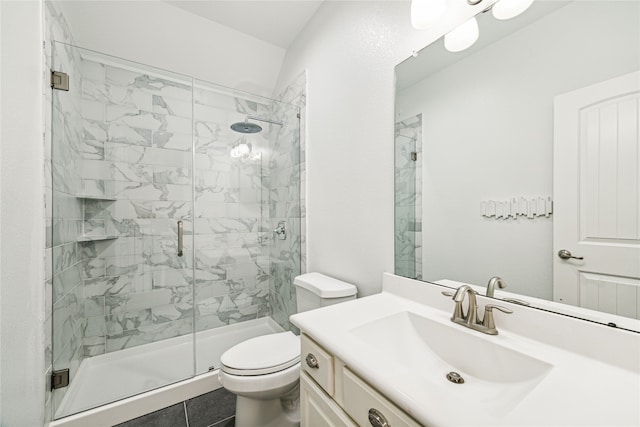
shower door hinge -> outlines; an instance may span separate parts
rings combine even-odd
[[[301,114],[299,113],[297,113],[297,118],[300,119],[301,118]]]
[[[410,157],[412,161],[417,161],[417,152],[411,152]]]
[[[55,371],[51,374],[51,388],[52,390],[69,386],[69,369],[63,369]]]
[[[69,91],[69,77],[67,73],[56,71],[51,71],[51,88],[58,90]]]

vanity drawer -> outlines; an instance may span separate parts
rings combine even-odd
[[[415,427],[422,426],[414,420],[394,404],[380,394],[362,380],[347,368],[343,369],[343,406],[348,415],[352,417],[359,426],[385,425],[382,422],[375,424],[369,420],[370,415],[381,417],[387,422],[389,426],[398,427],[410,426]]]
[[[332,397],[334,393],[334,363],[333,356],[321,347],[307,336],[303,334],[301,342],[301,365],[303,370],[311,377]]]

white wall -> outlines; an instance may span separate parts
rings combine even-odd
[[[0,273],[0,349],[2,349],[0,394],[2,411],[0,422],[1,426],[37,426],[43,424],[45,387],[44,368],[44,289],[43,258],[44,250],[43,173],[44,155],[42,113],[42,6],[40,1],[1,1],[1,37],[1,117],[0,144],[2,151],[0,162],[0,227],[2,231],[0,249],[2,269]]]
[[[487,199],[506,200],[513,196],[552,196],[553,130],[553,99],[556,95],[637,70],[639,57],[627,52],[639,52],[638,5],[634,2],[573,2],[572,3],[410,87],[398,94],[398,107],[406,117],[423,112],[424,168],[423,249],[425,278],[429,280],[451,279],[483,286],[494,274],[503,277],[509,286],[509,291],[546,299],[552,299],[552,217],[544,218],[508,220],[481,217],[480,202]]]
[[[0,350],[0,424],[2,419],[2,404],[3,396],[2,389],[3,391],[2,382],[2,353]],[[2,288],[1,275],[0,278],[0,346],[2,342]],[[0,102],[0,165],[2,162],[2,146],[1,142],[2,128],[2,122],[3,118],[2,111],[2,103]],[[1,29],[2,17],[2,7],[0,7],[0,48],[2,45],[2,33]],[[0,53],[0,82],[2,82],[2,65],[3,63],[2,56]],[[0,204],[0,237],[2,234],[2,209]],[[0,243],[0,275],[2,271],[2,246]],[[2,175],[0,172],[0,191],[2,188]],[[0,100],[2,99],[2,86],[0,83]]]
[[[285,52],[282,48],[278,47],[160,1],[56,1],[62,10],[74,36],[75,42],[78,46],[195,77],[207,81],[265,96],[271,96]]]
[[[410,2],[329,2],[324,3],[299,37],[288,50],[276,88],[281,89],[303,70],[307,68],[307,155],[308,271],[319,271],[356,284],[361,297],[379,292],[381,287],[381,272],[393,272],[394,188],[394,159],[393,144],[394,122],[394,66],[411,54],[473,15],[480,8],[467,6],[464,2],[452,2],[448,17],[438,26],[428,31],[415,31],[410,26]],[[483,2],[482,8],[491,3]]]

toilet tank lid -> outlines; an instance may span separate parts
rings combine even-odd
[[[305,274],[295,277],[294,281],[294,285],[305,289],[317,295],[322,298],[337,298],[357,295],[357,288],[352,284],[315,272]]]

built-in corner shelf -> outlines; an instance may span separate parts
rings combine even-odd
[[[91,200],[106,201],[116,201],[117,199],[112,197],[102,196],[82,195],[76,195],[76,198],[81,199]]]
[[[82,235],[77,238],[77,242],[81,242],[79,243],[86,242],[98,241],[111,240],[118,239],[119,236],[115,235],[94,235],[96,236],[88,235]]]

